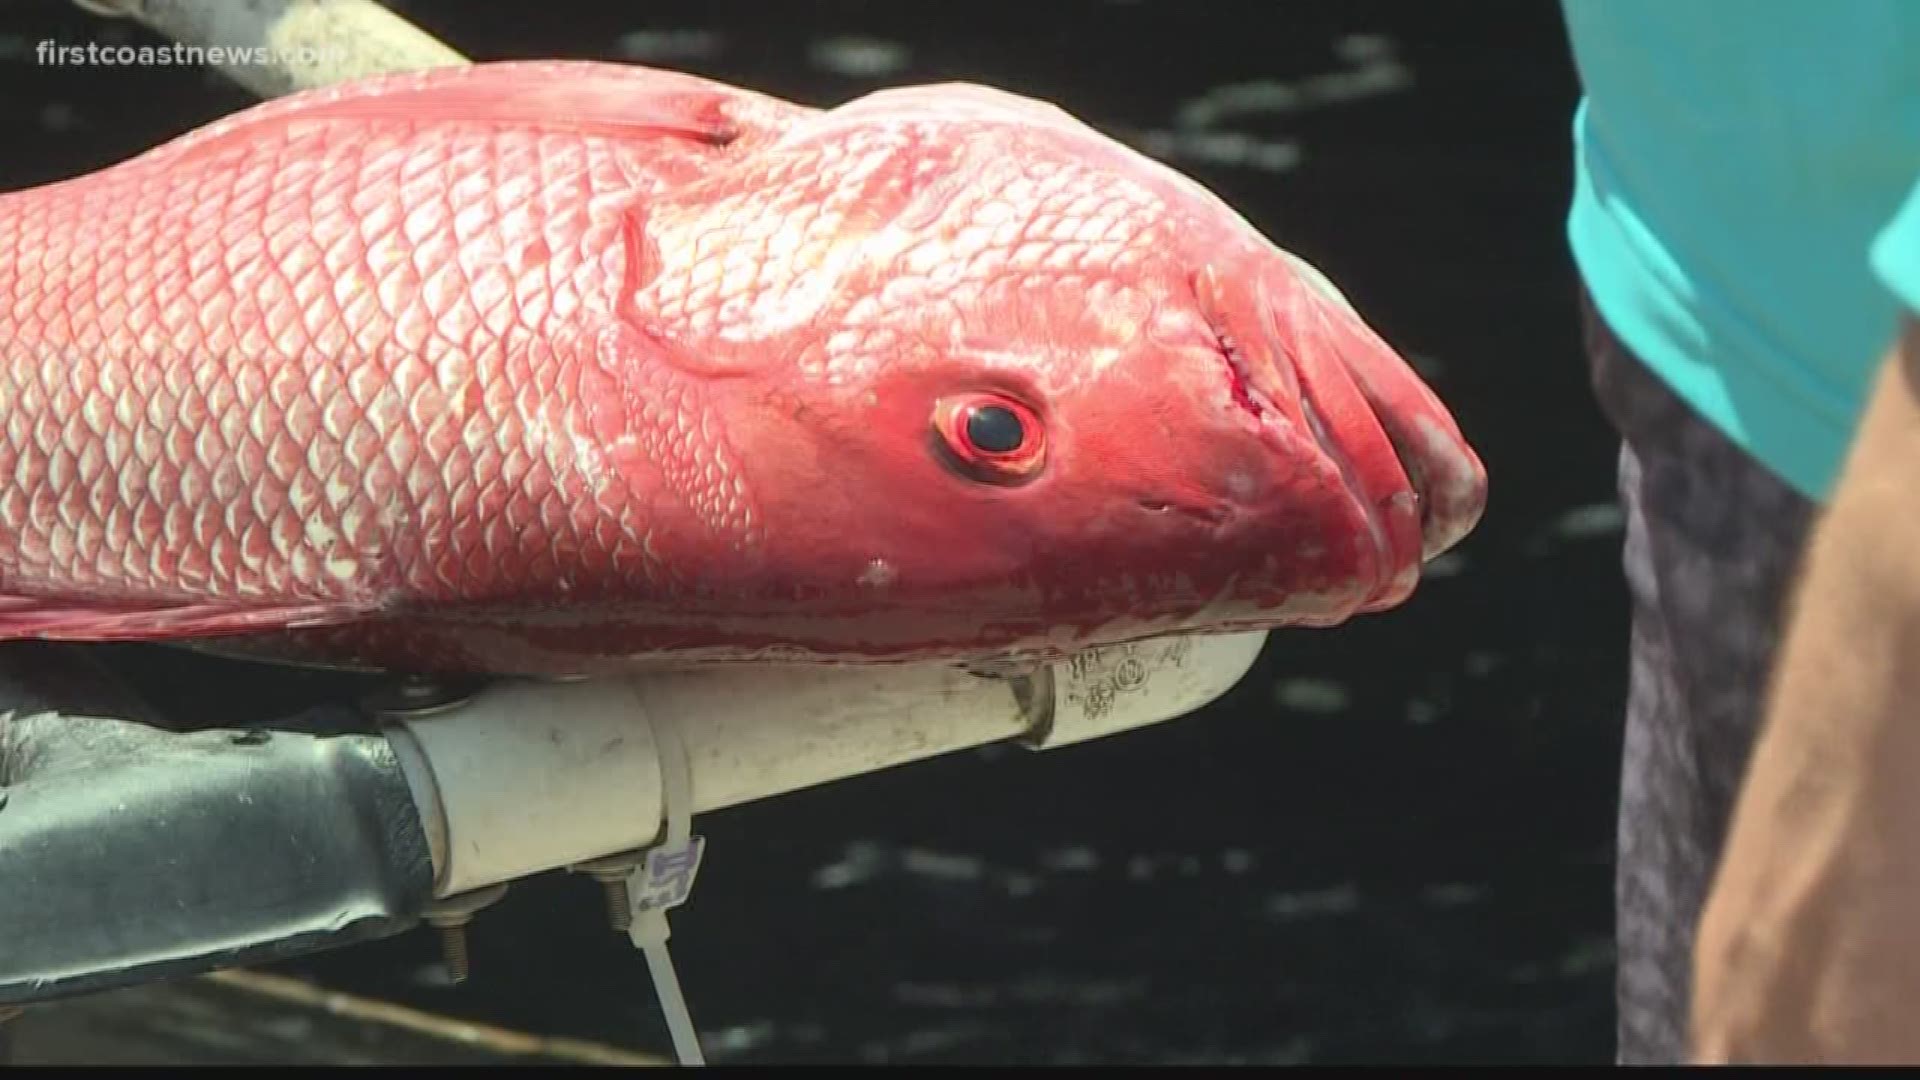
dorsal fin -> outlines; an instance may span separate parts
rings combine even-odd
[[[783,121],[811,110],[687,74],[595,61],[504,61],[383,76],[274,100],[222,119],[153,150],[141,159],[148,164],[177,161],[269,126],[310,121],[384,120],[485,123],[624,138],[674,138],[720,147],[745,137],[768,134]]]

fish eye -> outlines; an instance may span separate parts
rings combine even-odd
[[[936,441],[947,463],[968,478],[986,482],[1013,483],[1025,481],[1035,475],[1044,461],[1045,442],[1043,426],[1033,409],[1005,395],[994,393],[981,393],[944,398],[936,404],[933,422]]]
[[[1002,454],[1016,451],[1023,444],[1025,436],[1021,418],[1012,410],[1000,404],[983,404],[968,410],[965,432],[970,443],[977,449],[985,453]]]

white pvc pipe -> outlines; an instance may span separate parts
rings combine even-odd
[[[1036,749],[1064,745],[1186,715],[1218,697],[1245,676],[1267,635],[1257,634],[1171,639],[1096,650],[1022,680],[985,679],[942,665],[849,668],[749,666],[674,671],[633,678],[553,684],[518,683],[492,688],[459,708],[428,716],[396,718],[388,730],[428,829],[437,876],[436,895],[443,897],[651,845],[661,834],[663,812],[654,723],[675,723],[690,761],[694,813],[718,809],[991,742],[1018,738]]]

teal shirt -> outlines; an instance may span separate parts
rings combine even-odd
[[[1874,373],[1896,331],[1901,308],[1920,306],[1920,0],[1561,0],[1585,94],[1574,120],[1575,191],[1568,226],[1573,256],[1600,314],[1619,337],[1702,415],[1798,490],[1824,499],[1844,458]]]

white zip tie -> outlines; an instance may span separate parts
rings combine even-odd
[[[665,830],[660,844],[650,849],[628,878],[633,918],[628,934],[634,946],[643,951],[680,1065],[696,1067],[705,1065],[699,1041],[667,947],[670,931],[667,912],[685,902],[690,893],[704,849],[704,838],[691,835],[692,796],[690,763],[684,742],[673,720],[649,712],[662,784],[662,799]]]

